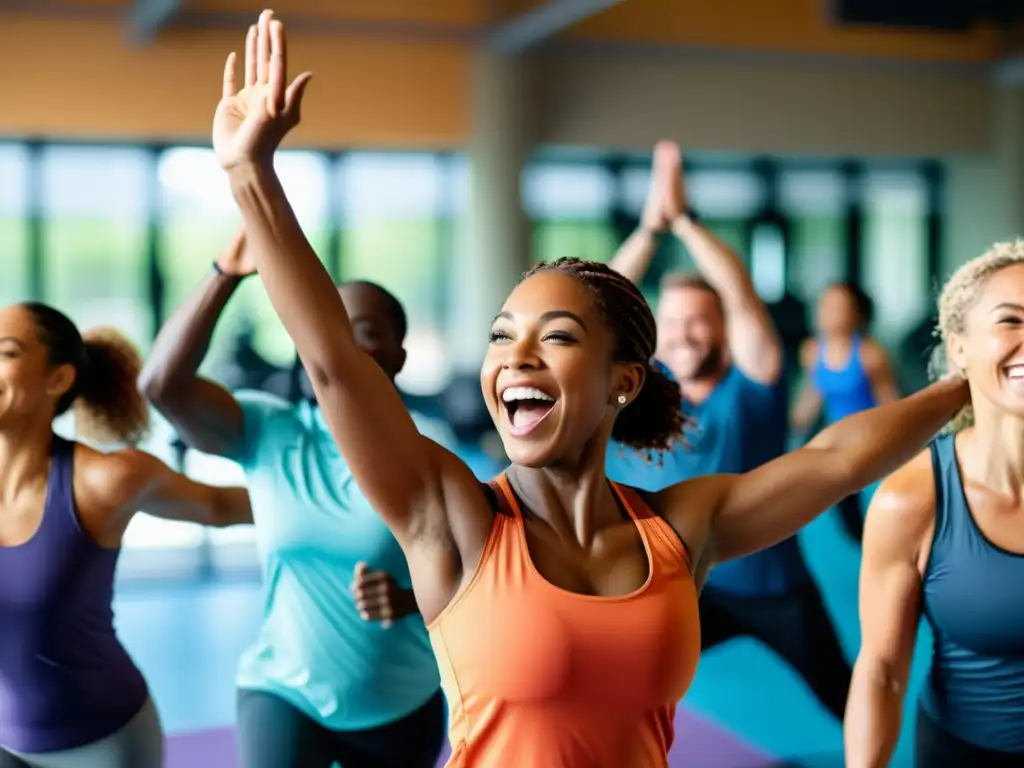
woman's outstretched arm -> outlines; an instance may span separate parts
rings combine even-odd
[[[935,514],[934,481],[930,453],[926,451],[885,480],[872,499],[866,520],[860,578],[859,602],[862,642],[854,669],[844,725],[845,758],[848,768],[883,768],[890,763],[901,729],[903,709],[919,622],[924,565],[929,553]]]
[[[744,474],[710,476],[671,487],[658,496],[657,505],[670,518],[696,506],[710,510],[706,537],[702,547],[702,559],[721,562],[759,551],[788,538],[834,504],[892,472],[917,454],[968,400],[968,384],[960,378],[946,378],[913,395],[845,418],[827,428],[802,448]]]
[[[470,470],[451,454],[420,435],[392,383],[374,361],[358,347],[340,295],[306,239],[273,169],[273,153],[282,138],[298,121],[299,104],[308,75],[301,75],[289,86],[285,86],[287,60],[283,25],[265,11],[257,27],[250,30],[246,46],[246,85],[240,92],[234,84],[234,62],[230,58],[225,73],[224,96],[214,121],[214,145],[244,219],[246,234],[257,269],[275,310],[294,341],[330,429],[359,486],[405,548],[429,534],[432,540],[448,541],[449,530],[444,510],[450,507],[487,510],[486,501]]]

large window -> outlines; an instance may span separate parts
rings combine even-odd
[[[44,298],[69,314],[82,328],[99,325],[114,325],[143,348],[148,346],[153,332],[147,280],[146,239],[150,185],[150,155],[145,149],[80,147],[52,145],[43,147],[40,158],[41,203],[43,216]]]
[[[837,169],[788,170],[781,175],[779,194],[781,211],[789,222],[788,267],[787,288],[797,297],[812,305],[828,284],[842,280],[845,275],[847,238],[846,227],[847,191],[844,176]]]
[[[863,183],[863,202],[865,213],[865,257],[863,274],[865,287],[876,303],[875,333],[883,343],[894,348],[931,310],[932,288],[929,283],[926,237],[926,218],[928,211],[928,190],[923,174],[911,171],[891,171],[881,170],[868,173]]]
[[[156,329],[210,273],[211,263],[239,229],[240,219],[225,177],[209,149],[0,142],[0,245],[4,266],[0,305],[36,296],[59,306],[83,326],[117,325],[147,352]],[[687,157],[688,204],[745,260],[759,293],[771,303],[788,290],[790,303],[812,303],[826,284],[843,277],[858,262],[848,250],[859,240],[863,284],[877,302],[877,334],[892,346],[932,308],[927,255],[937,249],[935,231],[926,227],[934,179],[918,167],[864,163],[856,178],[838,162],[708,156]],[[407,393],[429,397],[442,391],[450,378],[453,341],[443,334],[454,300],[448,257],[471,190],[465,156],[426,152],[350,152],[339,154],[285,151],[276,160],[279,175],[309,240],[336,280],[368,279],[394,291],[409,312],[408,361],[399,383]],[[522,200],[532,224],[532,255],[536,260],[571,256],[607,262],[639,219],[650,181],[649,159],[599,151],[547,151],[535,156],[520,175]],[[255,564],[254,534],[250,527],[214,531],[139,514],[127,529],[121,575],[161,577],[252,569]],[[250,363],[268,374],[259,381],[282,381],[279,372],[294,360],[294,350],[258,279],[244,281],[225,311],[201,373],[236,387]],[[178,447],[172,427],[154,414],[153,431],[142,447],[198,480],[218,484],[244,482],[235,463]],[[659,275],[669,268],[693,268],[689,253],[671,237],[665,237],[645,288],[653,300]],[[63,417],[55,428],[73,436],[73,422]],[[862,216],[851,216],[850,201],[858,203]]]
[[[399,380],[400,387],[415,395],[437,394],[448,381],[449,367],[444,339],[445,258],[446,232],[444,218],[451,210],[448,165],[442,157],[429,154],[359,153],[343,155],[336,168],[335,181],[341,212],[341,263],[343,280],[363,279],[378,283],[394,293],[404,305],[409,320],[408,359]]]
[[[534,223],[532,249],[535,260],[554,260],[564,256],[597,261],[608,261],[620,243],[610,219],[616,200],[616,178],[601,165],[579,165],[544,162],[527,166],[522,177],[522,192],[524,207]]]
[[[162,213],[160,267],[165,283],[165,306],[172,313],[209,273],[212,262],[239,230],[240,218],[226,179],[210,149],[174,148],[161,153],[158,169]],[[257,279],[242,284],[222,317],[203,371],[217,378],[241,343],[249,343],[254,351],[268,362],[277,365],[289,365],[294,356],[293,348]],[[305,152],[280,152],[275,162],[280,178],[300,222],[312,245],[323,259],[329,243],[330,217],[328,209],[327,160],[324,156]]]
[[[0,282],[0,307],[30,298],[28,241],[29,227],[28,217],[29,209],[29,153],[25,146],[17,144],[0,144],[0,218],[0,257],[4,266],[3,278]]]

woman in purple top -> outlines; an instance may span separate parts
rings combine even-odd
[[[0,768],[163,768],[163,735],[146,683],[115,635],[111,605],[115,570],[122,537],[136,509],[161,517],[218,526],[252,521],[246,490],[203,486],[175,473],[153,456],[131,447],[106,454],[56,436],[52,430],[52,419],[75,405],[78,433],[96,443],[131,445],[139,442],[148,424],[148,408],[134,386],[141,362],[132,346],[116,333],[107,329],[82,336],[68,317],[45,305],[30,303],[0,308]]]

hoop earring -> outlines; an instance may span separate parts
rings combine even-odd
[[[625,405],[627,400],[626,396],[620,394],[617,398],[617,402],[618,402],[620,406]]]

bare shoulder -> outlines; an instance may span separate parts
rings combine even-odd
[[[83,512],[94,510],[115,514],[124,510],[160,470],[169,471],[165,464],[151,454],[132,448],[106,453],[78,444],[75,455],[75,494],[78,505]]]
[[[866,367],[873,367],[875,368],[887,365],[888,361],[888,355],[883,346],[876,339],[867,337],[861,340],[860,355],[862,364]]]
[[[819,345],[818,340],[814,337],[809,337],[802,342],[799,350],[801,365],[805,368],[809,368],[813,366],[816,361],[819,354]]]
[[[926,449],[886,479],[875,492],[869,507],[865,527],[864,546],[866,555],[876,552],[903,553],[916,558],[925,544],[934,526],[936,497],[934,487],[934,478],[930,450]]]
[[[489,535],[493,520],[493,510],[483,486],[463,460],[446,447],[426,438],[422,438],[428,443],[431,460],[436,468],[440,486],[429,496],[437,501],[420,518],[419,530],[413,532],[414,539],[432,546],[439,544],[454,546],[461,555],[463,563],[474,562]]]
[[[689,550],[695,563],[706,559],[706,546],[711,534],[714,519],[729,491],[734,475],[707,475],[684,481],[652,493],[641,493],[641,497],[655,514],[663,518],[679,535]]]

